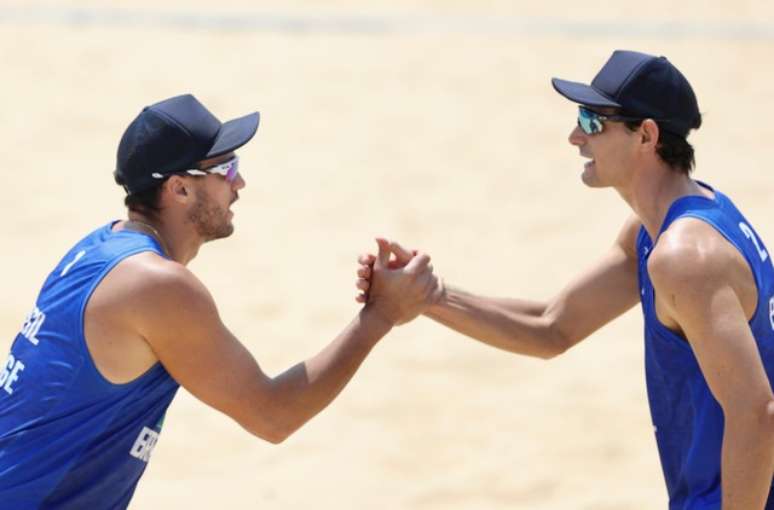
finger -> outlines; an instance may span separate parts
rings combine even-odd
[[[355,298],[356,302],[361,303],[365,303],[367,299],[367,296],[363,293],[359,293]]]
[[[369,266],[373,264],[376,258],[373,254],[367,253],[363,253],[365,254],[361,254],[358,258],[358,263],[362,265],[367,265]]]
[[[430,261],[430,257],[426,254],[422,253],[419,253],[407,264],[405,268],[407,272],[413,272],[417,273],[426,269]]]
[[[435,282],[435,278],[429,272],[424,272],[419,278],[417,282],[425,296],[429,295],[432,291],[432,288]]]
[[[438,291],[439,286],[439,282],[437,277],[432,277],[429,282],[428,286],[426,288],[427,296],[430,297],[435,296]]]
[[[390,269],[400,269],[404,267],[407,264],[398,260],[390,260],[388,267]]]
[[[430,289],[426,299],[429,304],[437,304],[445,293],[444,289],[443,280],[440,278],[434,277],[433,282],[431,289]]]
[[[356,281],[356,288],[364,292],[368,291],[370,287],[370,282],[367,280],[360,278]]]
[[[378,237],[375,240],[378,246],[378,252],[376,260],[374,265],[378,264],[380,268],[381,267],[385,268],[388,267],[389,260],[390,256],[390,245],[388,240],[384,238]]]
[[[405,249],[401,244],[393,240],[390,244],[390,248],[393,254],[394,253],[396,258],[396,262],[401,263],[401,265],[405,265],[412,259],[414,254],[410,251]]]
[[[370,266],[361,266],[357,271],[357,276],[361,278],[365,278],[366,279],[370,277],[371,271],[371,270]]]

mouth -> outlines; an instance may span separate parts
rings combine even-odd
[[[238,200],[238,196],[234,196],[229,202],[227,207],[226,208],[226,213],[229,219],[234,217],[234,213],[231,208],[232,208],[233,204]]]
[[[580,154],[582,158],[583,157],[589,160],[584,164],[584,168],[587,169],[591,167],[595,164],[595,160],[590,156],[584,154]]]

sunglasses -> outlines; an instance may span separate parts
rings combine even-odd
[[[203,176],[211,174],[219,175],[224,178],[227,182],[232,183],[236,178],[238,174],[239,158],[238,156],[234,156],[233,158],[222,163],[209,167],[201,169],[191,169],[183,170],[173,173],[176,174],[186,173],[195,176]],[[157,179],[163,179],[173,174],[167,174],[153,173],[152,176]]]
[[[238,156],[234,156],[233,158],[217,165],[202,169],[190,169],[182,171],[191,175],[200,176],[210,174],[220,175],[229,183],[233,182],[236,178],[238,174],[239,159]]]
[[[640,117],[632,117],[612,114],[608,115],[601,114],[579,105],[579,111],[577,121],[578,125],[585,134],[590,135],[601,133],[604,129],[604,121],[616,121],[620,122],[633,121],[637,121],[644,120]]]

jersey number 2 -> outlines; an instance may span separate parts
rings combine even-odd
[[[739,227],[746,237],[751,240],[755,247],[760,257],[761,261],[767,260],[768,256],[766,250],[762,249],[758,240],[755,234],[751,228],[744,222],[740,222]]]

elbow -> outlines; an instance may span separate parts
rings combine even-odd
[[[538,351],[534,353],[534,357],[536,357],[542,360],[547,361],[555,358],[564,352],[564,351],[558,349],[553,346],[543,345]]]
[[[765,436],[770,437],[774,442],[774,397],[770,397],[764,400],[760,400],[756,403],[748,407],[748,412],[744,414],[750,417],[750,422],[754,424],[757,428],[763,432]]]
[[[774,398],[770,398],[764,407],[762,421],[768,437],[774,438]]]
[[[544,348],[538,353],[538,357],[545,360],[550,360],[564,354],[579,341],[574,339],[568,334],[560,328],[556,321],[546,317],[545,332],[546,330],[545,342],[543,342]]]
[[[539,358],[547,361],[553,359],[566,352],[568,348],[561,344],[559,345],[552,345],[538,353]]]
[[[774,397],[770,397],[765,399],[759,399],[747,401],[729,408],[724,408],[724,412],[727,428],[742,431],[747,435],[753,434],[761,443],[762,447],[764,442],[774,449]]]
[[[278,445],[282,443],[295,432],[295,429],[287,427],[269,427],[265,426],[254,427],[245,427],[250,433],[272,444]]]
[[[761,447],[765,448],[768,444],[768,451],[772,452],[772,462],[774,462],[774,398],[770,398],[759,407],[757,413],[758,417],[758,428]]]
[[[279,412],[270,412],[264,409],[264,412],[257,411],[255,415],[240,424],[251,434],[272,444],[278,444],[282,443],[296,431],[300,428],[300,424],[297,426]]]
[[[277,445],[282,443],[293,433],[289,432],[287,433],[275,433],[265,434],[259,435],[262,439],[272,444]]]

